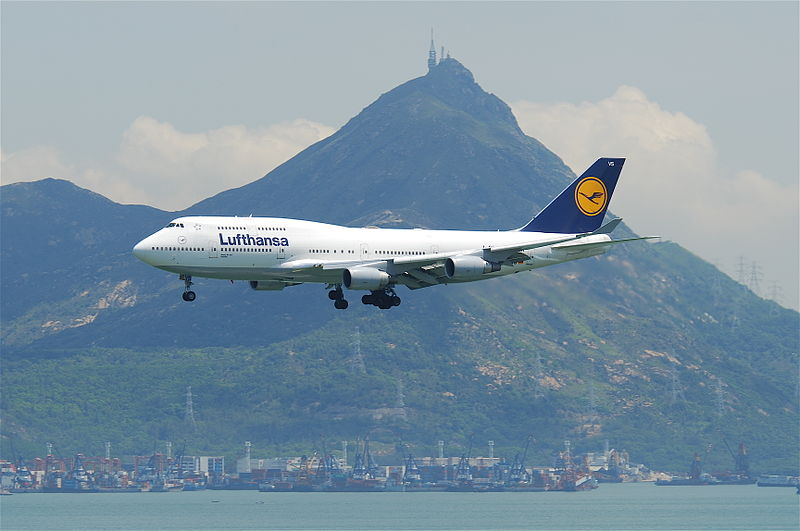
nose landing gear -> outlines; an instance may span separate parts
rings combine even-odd
[[[346,309],[349,305],[348,301],[344,297],[341,285],[336,285],[335,289],[330,290],[328,293],[329,299],[334,300],[334,307],[337,309]]]
[[[184,281],[185,289],[182,295],[182,299],[187,302],[193,302],[196,298],[196,293],[190,289],[191,285],[193,284],[191,275],[180,275],[180,279]]]

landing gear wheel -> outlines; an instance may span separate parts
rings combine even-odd
[[[187,302],[191,302],[195,300],[196,296],[195,292],[191,291],[191,287],[193,283],[191,275],[186,275],[180,274],[179,279],[184,281],[184,292],[182,295],[183,300]]]
[[[389,309],[392,307],[399,306],[401,302],[400,297],[396,295],[395,291],[391,287],[383,290],[373,290],[370,294],[362,296],[362,303],[366,305],[372,305],[382,309]]]
[[[330,290],[328,293],[328,298],[334,301],[334,307],[337,309],[346,309],[349,305],[348,300],[345,300],[343,291],[340,284],[335,286],[335,289]]]

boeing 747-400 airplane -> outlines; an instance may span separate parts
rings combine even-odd
[[[600,158],[526,225],[516,230],[502,231],[473,231],[406,229],[353,228],[294,219],[255,217],[225,217],[193,216],[174,219],[165,227],[136,244],[133,250],[135,256],[150,265],[179,275],[185,285],[183,300],[191,302],[197,297],[191,289],[193,277],[200,277],[248,281],[251,289],[271,291],[308,282],[325,284],[337,310],[349,307],[343,289],[368,291],[361,297],[362,303],[388,309],[402,302],[394,289],[402,284],[413,290],[436,285],[481,280],[602,254],[613,244],[646,238],[611,239],[609,235],[622,220],[617,218],[601,226],[625,158]]]

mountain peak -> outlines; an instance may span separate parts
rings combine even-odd
[[[420,97],[432,97],[444,107],[463,112],[478,120],[497,123],[501,123],[506,127],[510,127],[521,136],[523,135],[509,106],[495,95],[487,92],[476,82],[472,72],[456,59],[447,57],[431,68],[426,75],[411,80],[384,94],[365,110],[375,107],[394,104],[402,101],[411,102],[413,108]]]
[[[426,77],[436,78],[459,79],[467,83],[475,83],[473,73],[461,63],[455,59],[448,57],[441,60],[437,65],[430,69]]]
[[[5,196],[11,203],[31,201],[49,202],[57,198],[62,199],[68,198],[79,203],[86,198],[99,204],[109,204],[114,202],[100,194],[81,187],[67,180],[49,177],[35,181],[21,182],[3,185],[2,189]]]

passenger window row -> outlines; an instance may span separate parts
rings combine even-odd
[[[352,254],[355,252],[352,250],[346,250],[348,251],[342,250],[327,250],[313,249],[308,251],[310,252],[308,253],[315,254],[328,254],[332,253],[337,254],[337,253],[346,254]]]
[[[424,255],[425,253],[421,251],[389,251],[377,250],[375,254],[392,255],[398,256],[413,255]]]
[[[248,230],[247,227],[233,226],[217,226],[217,230],[240,230],[244,231]],[[286,231],[286,227],[256,227],[257,230],[266,231]],[[180,226],[183,227],[182,223]],[[168,225],[172,226],[173,224]]]

